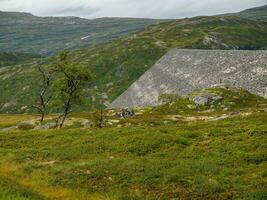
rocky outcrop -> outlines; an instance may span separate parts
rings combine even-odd
[[[150,69],[144,74],[108,107],[111,108],[126,108],[152,106],[157,105],[159,95],[166,93],[172,93],[182,95],[189,93],[195,90],[211,87],[220,84],[225,84],[240,87],[260,96],[267,97],[267,51],[257,51],[217,50],[183,50],[173,49],[164,56]],[[205,104],[203,97],[195,99],[201,101],[201,104]]]

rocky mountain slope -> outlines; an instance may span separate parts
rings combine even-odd
[[[163,94],[173,94],[184,95],[198,89],[210,87],[217,84],[218,85],[222,83],[229,85],[233,85],[244,88],[253,93],[263,96],[267,98],[267,51],[244,51],[198,50],[184,50],[174,49],[161,58],[153,67],[146,72],[127,90],[110,105],[109,108],[136,107],[154,106],[159,104],[158,97]],[[209,98],[201,96],[197,98],[201,101],[205,101]]]
[[[141,19],[121,18],[104,18],[89,20],[76,17],[38,17],[28,13],[10,12],[0,12],[0,51],[11,51],[47,55],[52,55],[64,49],[75,49],[83,47],[87,48],[119,38],[119,37],[127,35],[142,29],[151,24],[159,22],[164,20]]]
[[[121,94],[135,81],[157,61],[172,48],[191,49],[267,49],[267,24],[263,22],[258,22],[236,17],[219,16],[217,17],[198,17],[187,19],[172,21],[150,26],[144,30],[129,36],[107,43],[95,48],[83,49],[77,51],[71,52],[70,57],[71,62],[84,65],[90,67],[97,77],[93,86],[88,87],[87,91],[93,106],[99,106],[100,102],[104,102],[106,106]],[[28,63],[16,66],[3,68],[0,77],[2,80],[0,84],[0,108],[1,112],[23,112],[30,111],[28,106],[38,97],[36,95],[38,90],[39,76],[37,69],[38,63],[32,61]],[[51,64],[51,57],[43,62],[45,66]]]

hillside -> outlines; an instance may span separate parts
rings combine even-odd
[[[94,48],[89,48],[71,52],[70,59],[72,62],[84,65],[90,67],[97,77],[96,82],[88,90],[93,106],[98,106],[101,99],[103,99],[106,106],[121,94],[136,80],[167,52],[172,48],[193,49],[197,48],[202,49],[267,49],[267,24],[262,22],[257,22],[235,17],[196,17],[191,19],[176,20],[155,25],[150,26],[144,30],[135,34],[128,36]],[[38,88],[39,76],[36,69],[36,63],[31,63],[15,66],[7,69],[3,69],[0,77],[2,80],[0,84],[0,112],[29,112],[29,107],[36,98]],[[50,58],[46,60],[44,65],[51,63]]]
[[[106,127],[101,129],[94,126],[85,127],[80,123],[70,123],[76,120],[87,120],[94,122],[94,112],[74,113],[64,129],[36,130],[23,130],[21,126],[15,127],[22,121],[36,120],[36,116],[24,115],[0,115],[0,144],[1,148],[0,161],[0,200],[46,200],[50,199],[93,200],[192,200],[214,199],[218,200],[237,199],[260,200],[266,197],[267,165],[266,150],[267,136],[267,100],[239,88],[223,88],[219,87],[195,91],[186,97],[182,98],[173,98],[173,101],[158,107],[136,110],[136,116],[124,119],[116,117],[116,110],[105,111]],[[195,104],[190,98],[195,94],[213,93],[221,95],[221,99],[203,106]],[[50,120],[54,116],[50,116],[45,120]]]
[[[17,64],[22,63],[29,60],[36,58],[40,58],[41,56],[33,54],[28,54],[12,52],[0,52],[0,67],[11,66]]]
[[[259,7],[258,7],[245,10],[238,13],[231,14],[229,15],[237,16],[248,19],[255,20],[263,21],[267,22],[267,5]]]
[[[89,20],[76,17],[40,17],[34,16],[28,13],[8,12],[0,12],[0,35],[1,39],[0,46],[0,51],[13,51],[27,53],[47,55],[52,55],[64,49],[77,49],[83,47],[87,47],[87,48],[116,39],[122,36],[128,35],[142,29],[151,24],[159,22],[164,20],[141,19],[121,18],[104,18]]]

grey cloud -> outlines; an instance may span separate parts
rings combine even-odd
[[[267,0],[163,0],[100,0],[39,0],[0,0],[0,10],[13,11],[20,11],[34,13],[32,14],[43,16],[77,16],[91,18],[108,16],[106,17],[138,17],[161,18],[178,18],[195,16],[200,15],[210,15],[229,12],[236,12],[251,7],[267,4]]]

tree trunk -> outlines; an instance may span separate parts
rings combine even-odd
[[[64,113],[60,124],[59,128],[62,128],[65,122],[67,115],[67,113]]]
[[[44,114],[45,116],[44,112],[41,112],[41,116],[40,123],[43,123],[44,119]]]
[[[71,99],[72,98],[70,98],[67,103],[65,107],[64,113],[63,113],[61,122],[59,128],[62,128],[65,122],[67,115],[68,115],[71,104],[70,105]]]

